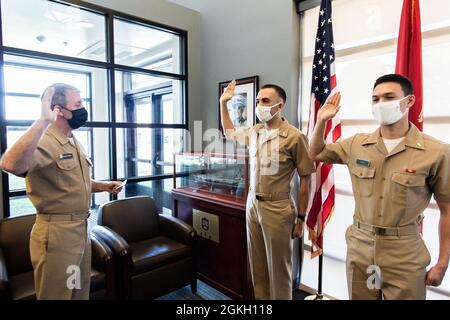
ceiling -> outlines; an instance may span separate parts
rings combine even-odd
[[[199,12],[201,11],[202,4],[202,0],[170,0],[168,1],[185,7]],[[211,1],[215,1],[213,0],[208,0]]]
[[[8,46],[72,56],[103,61],[105,60],[105,23],[104,16],[69,6],[42,0],[2,0],[2,20],[4,27],[4,44]],[[162,32],[158,30],[117,20],[114,24],[115,28],[114,33],[116,46],[115,50],[116,58],[120,60],[125,64],[125,59],[152,55],[172,50],[173,46],[178,44],[177,37],[169,33]]]

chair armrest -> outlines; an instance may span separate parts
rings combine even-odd
[[[9,287],[9,283],[5,259],[3,251],[0,247],[0,300],[11,299]]]
[[[177,241],[185,244],[191,246],[193,245],[195,239],[196,233],[192,226],[179,219],[172,216],[164,215],[159,214],[159,221],[160,233],[168,237]]]
[[[121,256],[125,256],[129,254],[131,250],[130,246],[124,238],[114,231],[108,227],[104,226],[97,225],[92,228],[91,233],[110,248],[115,254],[119,254]]]
[[[90,235],[92,251],[92,266],[99,271],[106,272],[107,266],[108,265],[113,263],[113,253],[111,249],[104,243],[101,240],[96,234],[92,233]]]
[[[114,254],[110,247],[105,243],[95,234],[91,232],[90,237],[92,245],[92,264],[94,268],[106,275],[106,300],[112,300],[116,298],[116,282],[115,263]]]
[[[125,299],[131,296],[131,277],[133,269],[132,254],[131,248],[125,239],[113,230],[105,226],[97,225],[92,228],[91,233],[99,238],[101,242],[107,245],[111,249],[114,254],[114,272],[116,275],[116,284],[114,285],[115,289],[114,298]]]

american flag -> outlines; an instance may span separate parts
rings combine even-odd
[[[332,7],[331,0],[322,0],[320,8],[312,71],[312,79],[310,109],[307,136],[311,138],[316,122],[318,111],[332,91],[336,86],[335,63],[335,57],[332,27]],[[335,191],[333,169],[332,165],[320,163],[316,163],[316,173],[311,176],[311,193],[309,201],[307,224],[309,232],[309,238],[312,242],[312,258],[322,254],[323,242],[322,236],[325,227],[334,210],[335,198]],[[338,115],[327,122],[325,134],[325,139],[327,143],[332,143],[337,141],[341,135],[341,125]]]

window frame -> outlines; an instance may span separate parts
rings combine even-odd
[[[187,65],[188,57],[188,32],[184,30],[93,4],[72,0],[47,0],[51,2],[67,5],[104,16],[105,30],[106,62],[88,59],[72,57],[56,54],[4,46],[3,41],[3,28],[1,16],[2,6],[0,2],[0,66],[4,65],[4,55],[10,55],[72,64],[98,68],[106,70],[107,76],[107,97],[109,112],[109,121],[91,121],[86,123],[85,128],[109,128],[109,142],[110,180],[117,180],[117,159],[116,154],[117,146],[116,129],[133,128],[188,129],[189,120],[188,115],[189,108],[188,99],[188,69]],[[151,76],[181,81],[181,92],[182,120],[180,124],[149,124],[116,122],[115,79],[116,71],[139,73]],[[114,23],[115,19],[171,33],[179,37],[180,73],[174,73],[140,68],[116,64],[114,58]],[[8,126],[29,127],[34,121],[20,120],[6,120],[4,93],[0,100],[0,135],[1,155],[6,151]],[[11,217],[10,204],[11,198],[27,195],[25,190],[9,191],[9,174],[2,172],[2,194],[4,217]],[[164,174],[155,176],[135,177],[128,178],[128,183],[147,181],[151,181],[177,177],[180,174]],[[0,67],[0,89],[4,90],[4,70]],[[88,93],[92,93],[92,81],[89,81]],[[110,200],[118,199],[117,195],[110,195]],[[96,204],[93,199],[92,205]]]

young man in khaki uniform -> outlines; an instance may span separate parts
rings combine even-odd
[[[120,182],[102,182],[91,180],[90,170],[92,165],[81,145],[72,134],[72,130],[84,125],[87,119],[87,111],[83,107],[79,89],[65,84],[54,84],[45,91],[42,98],[41,117],[31,127],[3,156],[1,166],[3,170],[26,178],[26,191],[37,212],[36,220],[31,233],[30,244],[31,261],[34,269],[35,287],[37,299],[87,300],[89,296],[91,264],[91,250],[87,226],[87,219],[89,215],[91,192],[105,191],[115,194],[121,191]]]
[[[308,155],[308,145],[305,136],[296,128],[290,125],[280,114],[285,105],[286,95],[283,89],[275,85],[266,85],[259,92],[256,99],[256,113],[261,123],[249,128],[235,128],[230,118],[227,107],[227,103],[233,96],[236,82],[232,81],[225,90],[220,99],[222,124],[227,138],[238,141],[242,144],[249,145],[250,167],[250,184],[246,210],[248,251],[255,298],[260,299],[281,299],[288,300],[292,299],[292,278],[293,238],[301,237],[303,232],[303,224],[307,210],[310,175],[315,170],[314,165]],[[298,212],[291,196],[292,179],[296,170],[300,177],[299,207]]]
[[[349,295],[350,299],[426,299],[426,285],[439,286],[447,270],[450,254],[450,146],[420,132],[408,119],[408,110],[414,103],[413,86],[407,78],[394,74],[378,78],[374,84],[372,113],[380,126],[373,134],[358,134],[337,143],[325,145],[324,137],[325,122],[334,117],[339,110],[340,93],[333,93],[318,112],[317,123],[311,143],[310,154],[315,160],[329,163],[346,164],[349,168],[355,199],[354,224],[348,228],[346,233],[347,247],[347,276]],[[441,213],[439,232],[440,240],[440,252],[437,264],[427,272],[426,268],[430,262],[430,255],[420,234],[420,223],[423,211],[427,208],[433,193]]]

